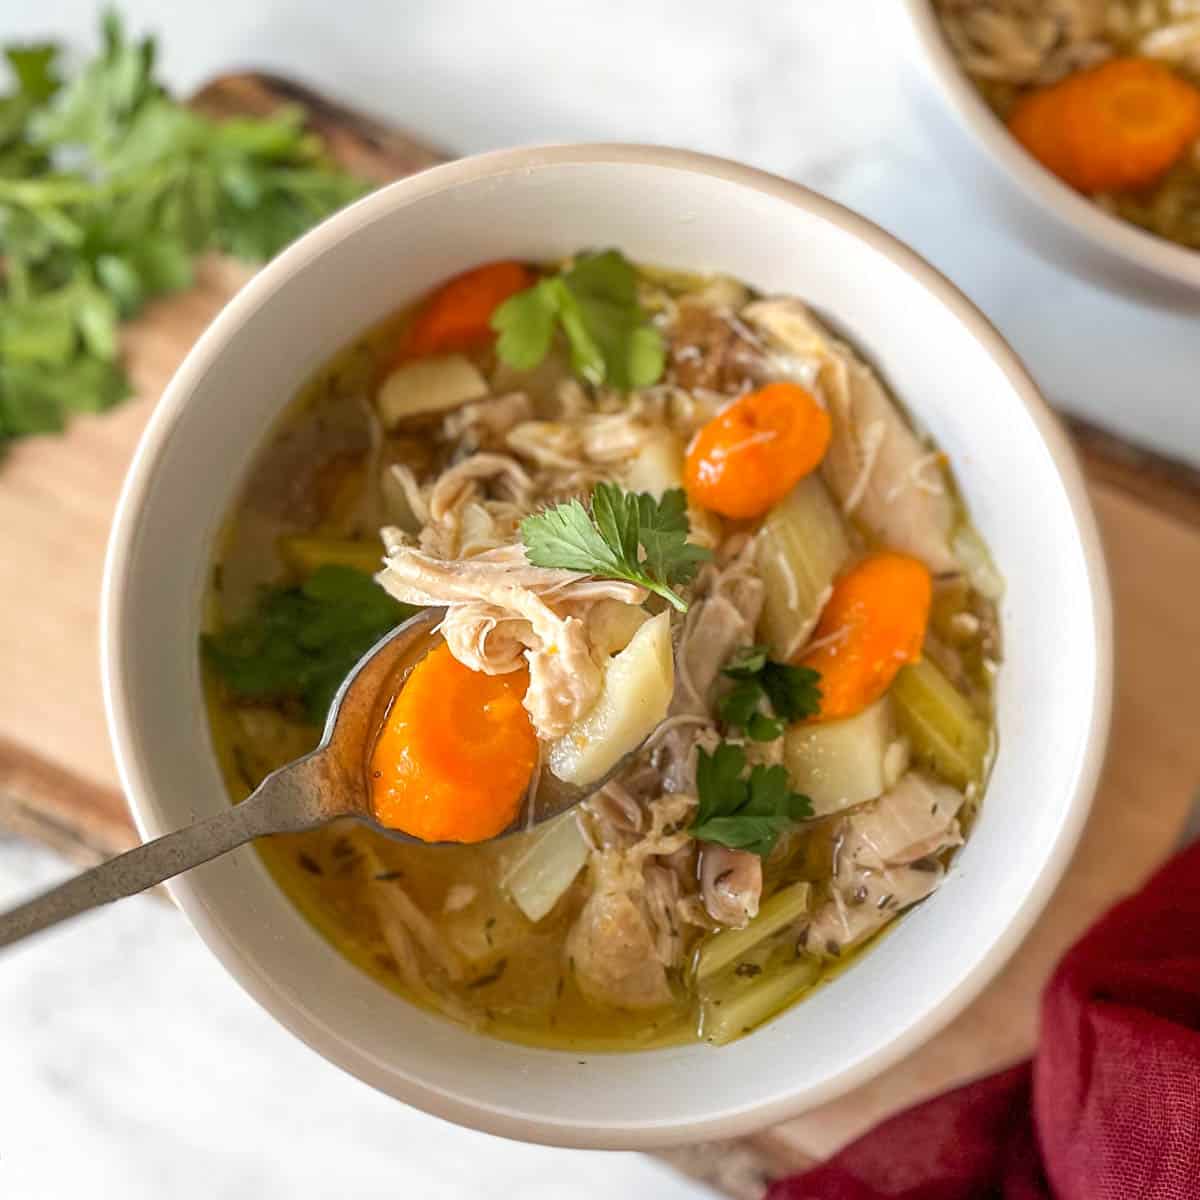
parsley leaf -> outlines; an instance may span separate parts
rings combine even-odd
[[[525,518],[520,527],[528,561],[535,566],[580,571],[602,577],[625,580],[644,587],[668,600],[681,613],[688,607],[674,588],[691,580],[699,563],[710,557],[709,551],[688,541],[689,525],[684,494],[680,488],[669,491],[657,502],[649,493],[630,493],[611,483],[598,483],[591,494],[590,511],[576,498]]]
[[[491,324],[499,336],[495,347],[501,360],[518,369],[530,369],[543,360],[551,345],[555,328],[560,325],[567,341],[573,371],[587,382],[627,390],[650,386],[661,377],[665,360],[663,340],[639,304],[635,269],[617,250],[582,256],[565,272],[542,279],[532,287],[514,295],[497,308]]]
[[[0,102],[0,441],[63,428],[71,412],[102,410],[130,393],[118,351],[118,327],[148,300],[191,283],[193,261],[210,249],[254,260],[268,258],[321,218],[360,194],[364,185],[333,167],[295,109],[264,117],[215,121],[171,100],[155,77],[155,41],[127,38],[116,15],[104,17],[101,52],[68,82],[59,77],[56,46],[45,44],[5,48],[12,88]]]
[[[339,686],[363,654],[385,634],[417,610],[395,601],[367,574],[346,566],[326,565],[317,569],[301,586],[265,589],[254,612],[238,623],[201,639],[205,658],[234,696],[248,700],[269,701],[300,699],[310,722],[320,725]]]
[[[769,741],[781,735],[786,724],[814,715],[819,711],[821,698],[819,673],[811,669],[770,660],[766,646],[754,645],[735,651],[721,673],[737,682],[718,703],[718,714],[726,725],[734,729],[744,729],[748,737],[757,741]],[[768,716],[760,707],[764,700],[769,702],[774,716]]]
[[[751,852],[764,858],[770,854],[781,834],[813,814],[809,798],[793,791],[785,769],[779,765],[756,765],[745,775],[746,759],[744,749],[733,743],[721,742],[712,754],[698,749],[696,777],[699,804],[689,832],[697,839]]]

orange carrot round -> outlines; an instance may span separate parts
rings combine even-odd
[[[800,657],[800,664],[820,672],[821,706],[817,721],[852,717],[883,696],[903,664],[919,661],[931,604],[932,582],[929,570],[917,559],[887,550],[869,555],[837,579],[813,636],[814,649]]]
[[[761,516],[789,492],[797,481],[818,467],[830,443],[831,427],[829,415],[806,389],[792,383],[774,383],[738,399],[700,429],[688,451],[685,470],[685,487],[692,502],[729,518],[743,519]]]
[[[526,669],[492,677],[465,667],[443,643],[434,649],[412,670],[392,705],[372,751],[370,766],[371,802],[375,817],[383,824],[425,841],[478,842],[498,835],[516,819],[538,758],[538,740],[522,702],[529,681]]]
[[[1141,189],[1150,186],[1168,170],[1200,135],[1200,90],[1158,62],[1137,58],[1119,58],[1077,73],[1052,86],[1031,93],[1017,104],[1008,120],[1011,132],[1040,162],[1074,188],[1087,193]]]
[[[402,337],[397,358],[403,360],[432,355],[484,349],[490,345],[494,336],[489,324],[496,308],[511,296],[532,286],[537,280],[536,274],[523,264],[513,261],[496,261],[470,270],[453,278],[433,292],[422,305]]]

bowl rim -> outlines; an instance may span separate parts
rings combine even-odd
[[[1095,248],[1191,289],[1200,290],[1200,252],[1172,242],[1108,212],[1067,185],[1021,147],[972,84],[953,53],[939,23],[932,0],[903,0],[903,9],[943,99],[960,124],[975,141],[1036,204],[1063,227],[1089,241]]]
[[[264,267],[232,298],[198,340],[167,386],[144,431],[122,487],[110,535],[102,586],[100,655],[106,716],[118,770],[138,832],[144,840],[164,833],[145,798],[152,793],[148,767],[137,750],[136,722],[125,672],[124,586],[154,469],[194,391],[244,316],[268,301],[304,264],[394,207],[471,182],[544,167],[587,164],[660,166],[720,179],[815,213],[886,257],[911,276],[968,329],[1003,374],[1016,400],[1025,407],[1052,459],[1076,527],[1092,606],[1094,687],[1084,743],[1059,830],[1037,878],[1000,937],[949,993],[891,1043],[819,1084],[696,1120],[655,1122],[652,1126],[548,1123],[454,1097],[420,1081],[398,1081],[359,1048],[330,1043],[329,1031],[293,1006],[243,953],[237,938],[225,936],[212,922],[200,890],[185,874],[166,885],[172,897],[228,972],[267,1012],[325,1058],[376,1087],[431,1114],[488,1133],[551,1145],[599,1149],[649,1149],[747,1134],[831,1100],[874,1077],[941,1030],[983,990],[1024,940],[1065,872],[1086,823],[1103,762],[1111,713],[1112,681],[1111,599],[1100,537],[1078,461],[1064,431],[1017,356],[983,314],[948,279],[893,236],[854,212],[790,180],[729,160],[692,151],[639,144],[585,143],[522,147],[493,151],[431,168],[377,190],[321,223]]]

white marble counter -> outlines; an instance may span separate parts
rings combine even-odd
[[[0,963],[0,1195],[7,1200],[605,1200],[702,1200],[711,1193],[641,1155],[590,1153],[522,1145],[464,1130],[396,1103],[325,1062],[274,1022],[227,976],[175,909],[154,897],[131,899],[5,954]],[[66,869],[46,852],[0,839],[0,906],[57,881]]]
[[[946,162],[942,131],[928,131],[912,106],[889,0],[606,0],[526,0],[518,5],[461,0],[252,0],[123,0],[131,26],[160,29],[164,67],[173,86],[186,91],[220,70],[252,65],[289,73],[462,153],[522,142],[568,139],[622,139],[680,144],[734,157],[799,179],[861,210],[916,246],[978,301],[1026,357],[1054,399],[1102,423],[1200,463],[1200,410],[1194,325],[1135,308],[1058,273],[989,225]],[[140,898],[42,940],[0,961],[0,1195],[13,1200],[156,1200],[405,1196],[420,1200],[652,1197],[671,1200],[702,1194],[647,1159],[527,1148],[462,1131],[392,1103],[325,1064],[267,1018],[230,981],[176,913],[157,901]],[[0,40],[51,35],[85,46],[94,43],[95,0],[6,0],[0,8]],[[64,868],[33,848],[0,841],[0,904],[46,883]]]

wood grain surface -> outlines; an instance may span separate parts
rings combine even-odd
[[[1088,426],[1069,421],[1088,475],[1108,554],[1117,612],[1116,710],[1109,759],[1091,820],[1072,866],[1036,929],[995,982],[948,1029],[904,1062],[848,1096],[753,1138],[671,1152],[668,1161],[740,1200],[759,1196],[768,1176],[821,1157],[898,1107],[1027,1054],[1033,1040],[1038,992],[1062,950],[1106,907],[1138,886],[1174,846],[1200,783],[1200,752],[1194,691],[1200,663],[1200,478],[1191,469],[1147,454]],[[44,841],[82,863],[110,855],[135,842],[105,732],[98,662],[98,605],[105,543],[119,488],[141,429],[168,378],[202,329],[247,276],[246,268],[216,259],[203,263],[194,289],[150,307],[125,333],[124,345],[139,399],[103,416],[78,418],[65,436],[25,440],[0,461],[0,516],[5,552],[0,558],[0,664],[0,827]],[[221,78],[196,97],[197,105],[214,114],[267,111],[282,102],[302,102],[341,162],[371,179],[390,179],[442,160],[440,152],[273,77],[240,75]]]

